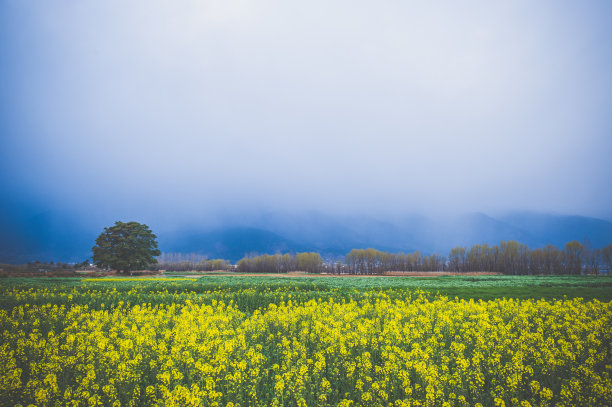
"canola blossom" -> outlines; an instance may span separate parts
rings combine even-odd
[[[160,289],[152,293],[135,288],[126,293],[98,285],[61,292],[48,289],[4,289],[2,296],[14,302],[0,310],[0,405],[73,406],[498,406],[612,406],[612,303],[567,299],[549,301],[500,299],[488,301],[459,300],[401,290],[364,292],[351,296],[329,293],[318,298],[306,298],[278,287],[267,293],[251,287],[180,293]],[[255,296],[264,299],[262,305],[249,307],[243,300]]]

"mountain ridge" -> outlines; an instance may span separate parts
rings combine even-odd
[[[516,240],[533,248],[551,244],[560,248],[571,240],[586,242],[592,249],[612,243],[612,221],[577,215],[560,215],[530,212],[510,212],[495,216],[477,212],[453,216],[435,217],[413,214],[395,220],[381,219],[369,215],[335,216],[312,211],[296,214],[267,212],[214,226],[193,226],[155,230],[161,251],[168,252],[197,253],[212,258],[224,258],[235,262],[247,254],[269,254],[306,251],[317,251],[327,258],[340,258],[354,248],[372,248],[392,252],[410,252],[418,250],[425,254],[439,253],[446,256],[452,247],[487,243],[493,246],[503,240]],[[6,216],[0,217],[0,263],[21,263],[35,260],[48,261],[79,262],[91,256],[91,249],[97,236],[102,230],[69,214],[47,211],[18,221]]]

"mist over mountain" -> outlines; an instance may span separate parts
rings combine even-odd
[[[80,262],[87,258],[91,257],[91,249],[94,245],[96,238],[102,230],[97,230],[87,226],[70,214],[52,211],[44,211],[28,217],[22,213],[3,211],[0,217],[0,262],[15,264],[38,260],[43,261]]]
[[[609,114],[612,103],[612,1],[560,1],[391,2],[267,1],[263,4],[241,1],[135,2],[129,1],[91,2],[0,1],[0,79],[0,261],[84,261],[102,229],[118,220],[145,223],[157,234],[163,252],[193,252],[235,260],[247,253],[315,250],[328,257],[341,256],[353,248],[372,247],[382,250],[447,254],[453,246],[513,239],[534,247],[576,239],[595,247],[610,243],[612,213],[612,121]]]
[[[560,247],[570,240],[578,240],[582,242],[587,241],[593,247],[597,248],[612,243],[610,231],[610,226],[611,222],[605,220],[594,218],[578,216],[569,216],[546,214],[538,214],[526,212],[517,212],[500,217],[500,219],[512,227],[526,231],[540,240],[539,245],[549,243]]]
[[[214,225],[192,225],[174,228],[156,228],[155,221],[139,220],[150,225],[157,234],[160,248],[163,252],[182,253],[197,253],[212,258],[221,258],[236,261],[248,254],[267,254],[312,251],[320,252],[325,258],[339,258],[354,248],[371,248],[392,252],[410,252],[418,250],[426,254],[437,253],[446,256],[452,247],[484,243],[497,244],[503,240],[516,240],[533,248],[540,247],[550,243],[560,248],[570,240],[586,242],[593,248],[602,247],[612,242],[612,222],[596,218],[526,212],[513,212],[493,217],[482,213],[440,216],[435,217],[415,214],[391,220],[362,215],[340,216],[311,211],[301,213],[263,212],[221,221]],[[68,213],[48,211],[28,217],[0,217],[0,262],[19,263],[37,260],[46,261],[79,262],[91,257],[91,248],[103,227],[100,223],[86,222]]]
[[[309,248],[268,230],[249,227],[227,227],[218,229],[199,231],[186,231],[164,235],[167,241],[160,246],[163,251],[177,253],[196,253],[205,255],[210,258],[221,258],[236,261],[248,254],[281,253],[303,251]]]

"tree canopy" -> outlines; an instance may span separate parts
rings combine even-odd
[[[96,240],[96,245],[92,248],[94,264],[99,267],[115,269],[121,272],[130,273],[134,270],[146,269],[149,265],[157,263],[157,260],[153,257],[161,254],[158,248],[157,237],[152,232],[147,225],[134,222],[129,222],[125,223],[117,221],[114,226],[108,227],[100,234]]]

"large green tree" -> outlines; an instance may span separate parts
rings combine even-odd
[[[92,247],[93,255],[93,261],[96,266],[104,268],[110,268],[125,273],[132,273],[133,270],[139,270],[146,269],[149,265],[157,263],[157,260],[153,257],[161,255],[158,249],[157,238],[152,232],[147,225],[142,224],[135,222],[129,222],[125,223],[117,221],[114,226],[105,228],[103,233],[100,234],[96,240],[96,246]]]

